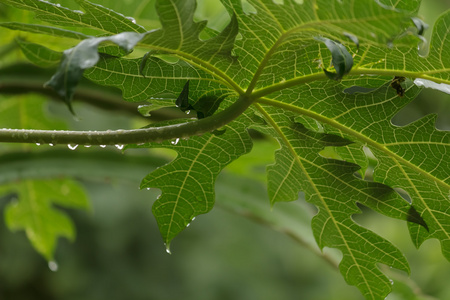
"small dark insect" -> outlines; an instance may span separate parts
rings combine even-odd
[[[401,83],[405,81],[406,79],[405,77],[395,76],[390,85],[392,88],[396,90],[397,94],[399,97],[403,97],[405,93],[405,89],[402,87]]]

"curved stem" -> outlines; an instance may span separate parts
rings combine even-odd
[[[170,139],[179,138],[185,138],[210,132],[227,124],[241,115],[249,106],[252,103],[248,97],[241,96],[236,102],[224,110],[212,116],[202,119],[190,122],[180,124],[131,130],[85,131],[63,131],[41,130],[11,129],[0,129],[0,142],[23,143],[58,144],[91,145],[113,145],[136,144],[151,142],[159,142]]]
[[[252,98],[257,99],[264,97],[272,93],[288,88],[303,84],[320,80],[329,80],[324,72],[319,72],[295,78],[256,90],[251,94]],[[361,67],[361,68],[353,68],[347,76],[356,75],[371,75],[394,76],[399,76],[411,78],[421,78],[433,81],[433,82],[440,83],[450,84],[450,80],[437,78],[430,76],[431,72],[421,72],[403,71],[375,69],[366,69]]]

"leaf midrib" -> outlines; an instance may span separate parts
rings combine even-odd
[[[334,225],[346,247],[348,252],[359,272],[362,278],[364,278],[364,282],[373,299],[373,294],[367,281],[356,259],[353,254],[352,250],[348,244],[346,239],[339,226],[338,227],[339,222],[335,219],[325,200],[324,200],[312,179],[310,178],[309,174],[305,169],[300,157],[295,151],[294,148],[284,134],[281,129],[276,122],[272,118],[259,104],[255,104],[258,111],[263,114],[267,121],[271,125],[281,138],[286,146],[289,150],[307,178],[312,187],[315,191],[315,193],[320,200],[334,224]]]

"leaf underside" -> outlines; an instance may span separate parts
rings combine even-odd
[[[245,11],[240,0],[221,0],[230,17],[230,22],[220,32],[208,31],[206,22],[194,22],[195,0],[160,0],[155,3],[162,28],[150,32],[121,15],[83,0],[78,1],[85,13],[74,12],[42,1],[19,0],[0,0],[0,2],[36,12],[38,19],[61,26],[89,27],[105,34],[116,34],[125,31],[143,34],[138,46],[149,52],[144,58],[128,58],[101,54],[98,63],[84,72],[84,76],[95,82],[120,88],[126,101],[147,101],[158,107],[181,105],[206,111],[206,116],[225,109],[241,94],[255,102],[252,108],[218,132],[173,141],[135,146],[155,148],[162,147],[174,150],[179,154],[175,160],[151,173],[142,181],[141,188],[159,188],[163,192],[152,207],[166,246],[198,215],[209,212],[214,204],[214,185],[216,177],[226,165],[250,151],[252,144],[246,129],[250,127],[274,137],[281,144],[275,155],[275,164],[267,168],[270,203],[297,200],[299,191],[305,192],[306,200],[317,206],[318,212],[311,224],[318,246],[338,248],[343,254],[340,270],[347,282],[358,287],[366,299],[384,299],[391,290],[391,283],[376,265],[382,263],[409,273],[409,266],[403,254],[391,243],[353,221],[352,215],[360,213],[357,204],[364,205],[381,214],[406,221],[414,244],[418,247],[428,238],[440,239],[444,256],[450,261],[450,220],[448,216],[450,183],[450,133],[435,129],[435,116],[430,115],[404,127],[393,126],[389,120],[418,95],[420,89],[412,84],[413,78],[422,78],[440,83],[450,84],[449,30],[450,12],[444,13],[434,25],[428,57],[420,57],[416,51],[423,30],[413,18],[420,5],[420,0],[300,1],[284,0],[282,4],[269,0],[247,0],[254,12]],[[54,63],[63,55],[46,47],[22,41],[20,46],[29,59],[38,64]],[[76,39],[92,40],[75,31],[63,31],[56,28],[11,23],[4,26],[12,29],[43,33]],[[368,166],[367,151],[374,155],[377,161],[372,182],[365,180],[364,175]],[[404,95],[392,88],[391,82],[395,75],[408,78],[401,85]],[[401,188],[410,196],[411,203],[402,198],[393,188]],[[332,149],[335,159],[322,156],[323,149]],[[210,33],[210,39],[198,38],[204,32]],[[106,22],[105,15],[113,18],[114,22]],[[162,59],[168,54],[172,60]]]

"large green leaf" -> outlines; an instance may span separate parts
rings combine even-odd
[[[306,199],[318,207],[319,211],[311,224],[319,247],[334,247],[344,253],[340,268],[347,282],[358,287],[367,299],[383,299],[391,289],[390,282],[378,268],[377,262],[409,272],[409,267],[401,252],[389,242],[354,222],[351,215],[359,213],[357,202],[387,216],[407,221],[416,246],[431,237],[440,239],[445,256],[450,260],[448,204],[450,167],[444,156],[450,151],[449,133],[435,130],[433,117],[427,117],[405,127],[395,127],[390,122],[391,118],[417,95],[419,88],[411,84],[413,79],[422,78],[440,83],[449,83],[448,38],[449,12],[443,15],[434,27],[429,56],[423,58],[418,55],[417,48],[422,30],[412,18],[419,8],[419,0],[297,1],[247,0],[245,10],[241,0],[221,0],[231,19],[220,33],[206,28],[206,22],[194,22],[196,0],[158,0],[156,10],[160,18],[161,28],[147,33],[138,46],[150,51],[145,58],[101,57],[96,65],[85,72],[85,76],[98,83],[119,87],[127,100],[156,102],[157,106],[172,105],[189,80],[189,94],[186,101],[200,105],[207,99],[227,98],[217,110],[224,111],[237,94],[254,103],[254,108],[225,127],[225,132],[216,132],[181,140],[145,145],[140,147],[163,147],[175,150],[179,154],[173,162],[148,175],[142,182],[142,188],[160,188],[163,194],[154,204],[153,209],[166,245],[197,215],[208,212],[214,203],[214,182],[219,172],[229,163],[249,151],[251,143],[246,130],[250,125],[275,137],[282,147],[275,154],[276,163],[268,168],[268,189],[271,203],[297,200],[299,191],[305,192]],[[121,23],[125,17],[85,1],[78,1],[86,11],[84,15],[40,1],[1,1],[37,12],[39,18],[64,26],[88,25],[108,34],[124,31],[140,31],[139,27],[128,29]],[[358,178],[364,176],[368,163],[366,154],[370,149],[378,161],[372,182]],[[31,58],[37,61],[46,61],[58,55],[45,50]],[[412,200],[411,204],[393,189],[402,188]],[[103,18],[106,14],[116,19],[115,26]],[[336,74],[340,82],[329,80],[326,74]],[[31,44],[21,46],[26,50],[37,46]],[[187,122],[192,120],[179,120],[169,124]],[[210,39],[200,39],[201,34],[206,34]],[[254,125],[257,120],[265,125]]]
[[[170,247],[171,240],[180,232],[198,215],[209,212],[214,206],[214,184],[218,175],[225,166],[251,150],[252,145],[250,137],[245,129],[250,123],[251,119],[244,116],[224,128],[224,132],[219,134],[209,133],[199,137],[192,137],[188,140],[182,139],[177,139],[173,141],[137,146],[135,147],[151,147],[156,148],[163,147],[177,151],[178,155],[173,162],[156,170],[143,179],[140,188],[158,188],[162,190],[162,194],[154,204],[152,209],[155,216],[168,251]]]
[[[368,299],[376,299],[389,293],[391,289],[390,283],[377,267],[376,263],[382,263],[409,272],[409,267],[401,252],[388,242],[365,228],[361,227],[352,220],[351,216],[359,212],[356,201],[390,217],[412,221],[426,226],[408,202],[403,199],[392,189],[377,183],[363,181],[354,176],[358,166],[335,160],[323,158],[318,154],[325,146],[337,146],[349,143],[332,135],[310,131],[300,124],[293,121],[295,115],[288,116],[286,111],[260,107],[261,112],[267,120],[271,129],[267,132],[276,137],[282,146],[280,150],[276,152],[276,163],[268,168],[268,190],[272,202],[297,200],[299,190],[304,191],[306,200],[313,203],[319,208],[319,212],[314,218],[312,224],[313,231],[317,242],[321,248],[326,247],[338,248],[343,254],[343,259],[340,265],[341,273],[350,284],[356,285]]]

